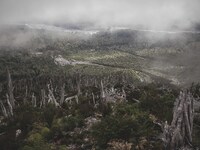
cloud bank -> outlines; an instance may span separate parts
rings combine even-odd
[[[179,28],[190,28],[192,25],[200,22],[200,8],[200,0],[0,0],[0,23],[2,24],[23,23],[27,22],[36,23],[45,23],[54,24],[58,23],[62,24],[73,23],[71,24],[84,23],[89,23],[98,26],[129,26],[140,27],[158,29],[167,29],[172,27]]]

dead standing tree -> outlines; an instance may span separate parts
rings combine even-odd
[[[6,108],[1,100],[0,101],[1,108],[3,115],[3,116],[7,118],[9,116],[7,111]]]
[[[1,108],[2,111],[4,116],[6,117],[13,116],[13,110],[15,107],[15,101],[13,92],[14,88],[12,82],[11,76],[9,71],[7,68],[7,73],[8,87],[7,86],[8,93],[6,95],[6,100],[8,105],[8,109],[10,110],[7,111],[5,106],[4,105],[2,101],[0,102]]]
[[[191,93],[187,91],[181,91],[179,96],[176,100],[174,106],[173,115],[173,119],[170,126],[169,124],[168,126],[167,122],[165,123],[164,128],[163,137],[164,145],[167,150],[177,150],[175,149],[189,150],[192,145],[192,137],[193,123],[194,113],[194,109],[193,105],[194,99]]]
[[[8,96],[10,103],[13,109],[15,106],[15,101],[13,92],[14,88],[12,82],[11,76],[9,71],[7,68],[7,72],[8,86]]]
[[[49,84],[47,85],[48,89],[48,93],[49,91],[48,95],[48,99],[49,97],[48,103],[53,103],[56,107],[60,107],[60,106],[55,97],[53,93],[53,89],[52,84]],[[50,81],[50,83],[51,83],[51,82]]]
[[[61,86],[60,93],[60,105],[62,105],[64,101],[65,95],[65,83]]]
[[[77,90],[77,94],[78,96],[81,95],[81,76],[78,72],[78,76],[77,74],[76,78]]]

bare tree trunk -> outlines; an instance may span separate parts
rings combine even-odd
[[[78,105],[79,103],[78,95],[76,95],[74,96],[68,97],[63,101],[68,102],[69,102],[70,106],[72,103],[72,99],[76,99],[75,100]]]
[[[79,73],[76,79],[77,89],[77,95],[79,96],[81,93],[80,83],[81,85],[80,76],[80,75]]]
[[[25,96],[23,100],[24,105],[27,101],[28,93],[28,91],[27,86],[26,85]]]
[[[7,119],[8,115],[7,111],[2,101],[0,100],[1,109],[4,116],[5,117],[6,117]]]
[[[78,94],[77,96],[76,94],[75,99],[77,104],[79,104]]]
[[[61,86],[60,97],[60,105],[62,105],[64,101],[65,93],[65,84],[63,84],[62,88]]]
[[[8,95],[10,103],[13,109],[15,106],[15,101],[13,93],[14,88],[12,82],[11,76],[9,71],[7,68],[7,72],[8,84]]]
[[[104,86],[102,80],[101,81],[101,97],[103,101],[105,99],[105,95]]]
[[[8,94],[6,94],[6,97],[7,103],[9,107],[10,115],[13,116],[13,107],[10,102]]]
[[[32,97],[32,103],[33,107],[37,107],[36,97],[35,96],[33,92]]]
[[[45,98],[46,98],[45,90],[43,89],[41,89],[41,100],[40,109],[43,105],[44,108],[46,106],[46,102]]]
[[[184,91],[186,92],[182,92],[181,90],[179,97],[176,99],[173,112],[173,119],[170,126],[169,124],[168,126],[167,122],[165,123],[164,128],[163,139],[165,147],[167,150],[171,150],[180,149],[189,150],[192,144],[192,134],[193,126],[194,110],[193,103],[194,99],[191,93]]]
[[[92,94],[92,98],[94,106],[96,105],[95,97],[93,93]]]
[[[56,107],[60,106],[58,102],[57,102],[53,93],[53,90],[51,86],[50,88],[50,84],[47,85],[49,93],[48,95],[49,99],[48,103],[49,102],[52,102]]]

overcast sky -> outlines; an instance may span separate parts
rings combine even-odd
[[[190,27],[194,23],[200,22],[200,0],[0,0],[0,21],[2,24],[13,23],[29,22],[36,23],[44,23],[42,22],[51,23],[75,23],[86,22],[92,23],[98,26],[138,26],[142,25],[144,27],[158,29],[166,29],[172,26],[177,26],[181,28]]]

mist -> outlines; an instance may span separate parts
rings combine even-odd
[[[39,0],[35,1],[31,0],[0,0],[0,23],[3,24],[30,23],[36,23],[59,24],[86,24],[92,26],[99,27],[103,27],[118,26],[139,28],[163,30],[172,29],[188,29],[192,28],[194,24],[200,23],[199,10],[200,0],[134,0],[123,0],[125,1],[117,0],[62,0]]]

